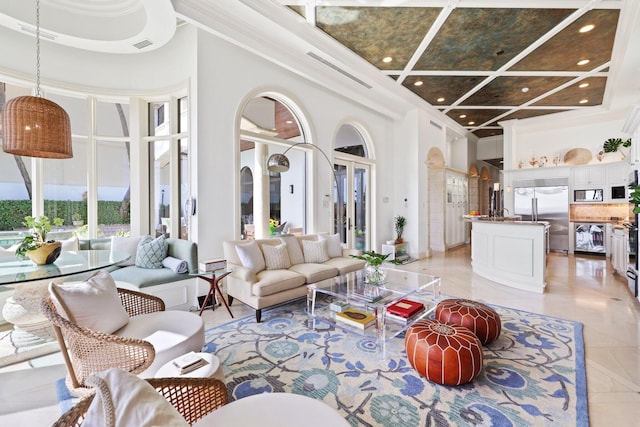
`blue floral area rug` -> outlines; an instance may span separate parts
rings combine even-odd
[[[423,378],[410,366],[404,350],[404,337],[393,338],[387,345],[387,359],[382,361],[372,340],[322,322],[315,330],[308,328],[304,300],[263,312],[263,323],[257,324],[253,315],[206,330],[206,351],[215,353],[221,360],[229,392],[234,400],[254,394],[268,392],[290,392],[309,396],[323,401],[340,412],[352,426],[465,426],[472,425],[495,426],[589,426],[582,324],[574,322],[493,305],[502,318],[502,336],[484,349],[484,366],[479,376],[471,383],[456,387],[434,384]]]

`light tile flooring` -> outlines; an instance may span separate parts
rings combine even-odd
[[[602,257],[574,256],[551,254],[548,259],[547,287],[544,294],[534,294],[505,287],[480,278],[471,272],[468,246],[403,266],[411,271],[422,271],[441,276],[444,293],[582,322],[584,326],[584,333],[590,422],[592,426],[636,426],[640,417],[640,303],[630,296],[625,278],[613,274],[609,263]],[[65,371],[59,354],[0,369],[0,426],[49,426],[59,415],[54,387],[55,380],[64,376]],[[207,327],[229,321],[229,316],[223,306],[214,311],[208,310],[203,315]],[[253,312],[237,302],[231,307],[236,318]],[[268,310],[262,317],[268,319]]]

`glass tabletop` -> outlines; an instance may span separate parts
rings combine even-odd
[[[24,260],[20,260],[13,256],[9,257],[0,257],[0,285],[15,284],[17,283],[48,279],[96,270],[120,263],[129,259],[130,255],[124,252],[112,252],[109,250],[82,250],[80,251],[63,251],[59,257],[53,264],[43,265],[36,265],[28,259]]]

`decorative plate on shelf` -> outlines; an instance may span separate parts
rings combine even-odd
[[[592,158],[592,153],[588,150],[584,148],[577,148],[569,150],[565,155],[564,158],[564,164],[575,165],[582,165],[586,164],[590,162]]]

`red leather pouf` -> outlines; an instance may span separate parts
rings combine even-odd
[[[483,365],[483,359],[482,346],[475,334],[468,329],[460,326],[442,323],[436,320],[422,320],[415,323],[407,329],[405,337],[405,345],[408,358],[410,363],[415,370],[430,381],[440,384],[449,385],[458,385],[470,382],[480,373]]]
[[[474,301],[463,299],[445,299],[438,303],[435,313],[435,318],[441,322],[454,324],[465,327],[473,331],[480,340],[483,345],[489,344],[498,338],[501,332],[501,321],[500,317],[496,311],[487,305]]]

